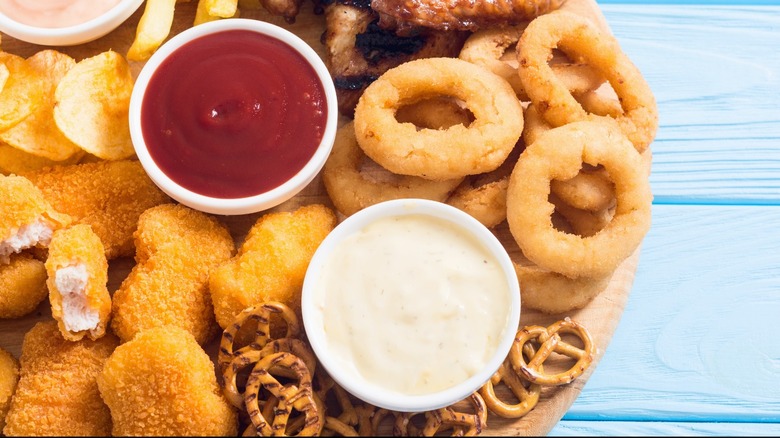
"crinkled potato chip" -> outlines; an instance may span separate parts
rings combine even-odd
[[[55,161],[62,161],[81,151],[79,147],[62,134],[55,123],[53,115],[54,96],[57,85],[70,69],[76,65],[75,60],[69,56],[54,50],[41,50],[27,59],[28,65],[41,74],[44,80],[41,84],[43,95],[40,105],[27,117],[15,126],[0,133],[0,139],[7,144],[30,154]]]
[[[6,144],[0,143],[0,174],[18,174],[40,170],[44,168],[56,165],[70,165],[80,162],[85,153],[81,150],[62,161],[55,161],[28,153]]]
[[[0,93],[3,90],[10,74],[9,70],[8,69],[5,64],[0,64]]]
[[[44,93],[43,86],[45,79],[38,71],[28,64],[25,58],[5,52],[0,52],[0,64],[4,64],[9,73],[0,95],[0,131],[6,130],[16,125],[32,113],[42,102]]]
[[[110,50],[78,62],[61,80],[55,92],[54,117],[56,124],[65,136],[85,151],[105,160],[115,160],[127,158],[134,155],[129,126],[129,103],[134,82],[128,62],[122,55]]]

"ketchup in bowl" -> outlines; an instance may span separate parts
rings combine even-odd
[[[281,28],[255,20],[228,19],[200,25],[178,35],[158,50],[141,73],[131,100],[131,131],[137,154],[153,181],[175,199],[194,208],[213,213],[242,214],[270,208],[293,196],[314,178],[326,160],[332,146],[336,123],[335,92],[327,70],[320,59],[306,43],[298,40],[303,46],[293,46],[288,38],[298,38]]]

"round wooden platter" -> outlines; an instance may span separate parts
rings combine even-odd
[[[606,289],[583,309],[559,315],[547,315],[525,308],[521,312],[521,325],[549,325],[565,317],[569,317],[583,324],[589,331],[597,348],[593,363],[583,375],[568,385],[544,388],[537,407],[520,419],[504,419],[491,414],[484,435],[546,435],[562,417],[580,393],[607,348],[620,319],[630,292],[639,258],[639,250],[619,267]],[[323,57],[326,50],[320,39],[325,27],[324,16],[314,14],[312,4],[307,1],[295,23],[289,24],[280,18],[270,16],[263,10],[241,10],[241,17],[268,21],[291,30],[310,44]],[[83,45],[53,48],[71,56],[78,61],[110,49],[125,55],[134,37],[137,24],[143,12],[143,6],[118,29],[100,39]],[[19,358],[24,334],[37,322],[51,318],[47,299],[36,311],[24,318],[0,321],[0,346]],[[320,203],[332,206],[321,180],[317,178],[297,196],[271,211],[289,211],[306,204]],[[218,217],[229,227],[237,245],[241,244],[249,229],[262,214]],[[175,16],[170,37],[192,26],[198,0],[176,3]],[[131,258],[112,260],[109,270],[109,291],[115,291],[135,263]],[[19,41],[2,34],[2,50],[25,57],[47,48]],[[569,0],[571,8],[590,17],[608,30],[607,23],[594,0]],[[505,222],[492,230],[505,245],[513,259],[522,261],[523,257],[513,240]],[[137,76],[143,66],[142,62],[130,62],[133,73]],[[206,345],[206,351],[215,353],[212,345]]]

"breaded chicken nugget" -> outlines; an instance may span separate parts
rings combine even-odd
[[[108,260],[123,256],[132,256],[134,252],[133,236],[140,214],[149,208],[172,201],[148,177],[138,161],[125,160],[121,161],[105,161],[63,166],[58,166],[24,174],[41,190],[46,199],[62,213],[72,216],[75,222],[89,224],[102,241]]]
[[[44,263],[27,253],[11,255],[9,264],[0,264],[0,318],[18,318],[33,312],[47,296],[46,280],[47,276]]]
[[[48,257],[45,264],[48,277],[47,282],[52,315],[58,322],[59,329],[65,339],[77,342],[87,335],[94,340],[104,335],[111,310],[111,298],[107,288],[108,274],[108,264],[103,246],[100,239],[86,223],[55,231],[49,246]]]
[[[237,420],[236,413],[223,396],[216,380],[214,364],[189,332],[174,326],[162,326],[143,331],[130,341],[118,347],[107,361],[98,379],[100,393],[109,407],[113,421],[113,435],[118,436],[138,435],[149,436],[190,436],[194,435],[211,436],[237,436]]]
[[[67,436],[107,436],[111,431],[111,413],[100,396],[96,380],[105,362],[118,343],[117,339],[109,334],[95,341],[86,339],[76,342],[66,341],[59,332],[56,321],[38,322],[24,337],[20,361],[20,378],[11,402],[3,433],[8,436],[52,435]]]
[[[235,245],[227,228],[213,217],[178,204],[166,204],[149,209],[141,215],[135,236],[136,254],[136,265],[113,296],[112,330],[126,343],[138,332],[150,328],[165,325],[175,325],[190,331],[201,345],[214,336],[218,330],[208,289],[208,277],[217,265],[228,260],[235,252]]]
[[[17,385],[19,377],[19,362],[10,353],[0,348],[0,433],[5,425],[5,419],[11,404],[11,400]]]
[[[331,209],[323,205],[316,204],[302,207],[293,212],[279,212],[269,213],[261,217],[250,230],[236,257],[216,269],[210,277],[209,286],[218,323],[225,329],[241,311],[248,307],[268,301],[281,302],[296,310],[300,317],[300,295],[305,273],[316,249],[337,223],[336,215]]]
[[[32,247],[45,247],[50,241],[53,231],[69,224],[72,218],[55,210],[45,198],[42,192],[26,178],[14,175],[8,176],[0,175],[0,264],[7,264],[10,260],[10,255]]]

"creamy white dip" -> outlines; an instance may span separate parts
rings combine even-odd
[[[429,394],[455,386],[480,371],[495,353],[510,317],[511,305],[508,280],[498,260],[482,243],[459,227],[445,220],[426,215],[409,215],[378,220],[340,242],[325,262],[314,290],[315,304],[322,313],[322,322],[327,348],[341,364],[369,384],[407,395]]]

